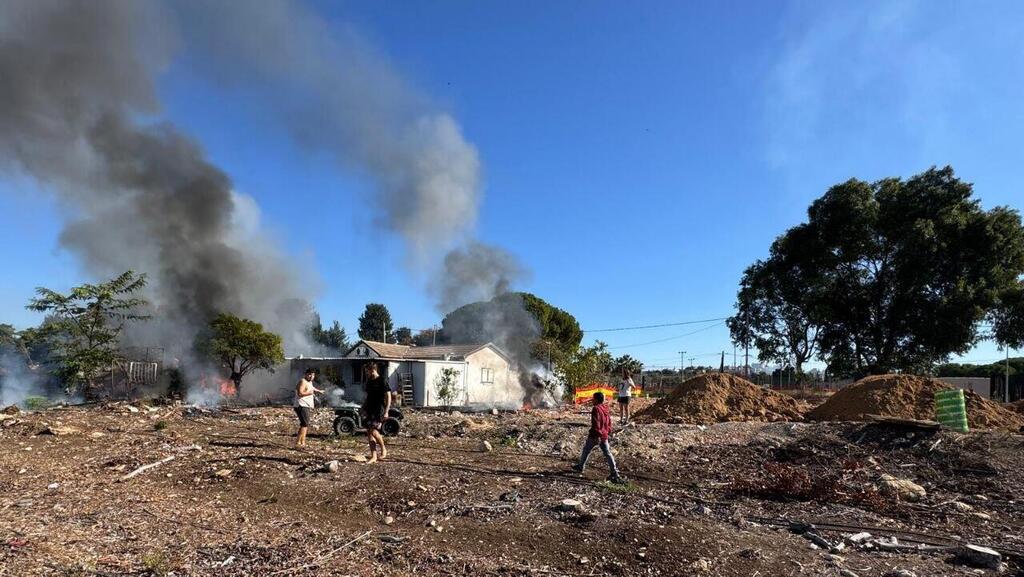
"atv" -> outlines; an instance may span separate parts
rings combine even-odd
[[[333,430],[336,435],[352,434],[359,430],[365,430],[364,418],[359,406],[354,406],[335,407],[336,418],[333,423]],[[401,429],[401,422],[405,417],[400,409],[392,407],[381,425],[381,433],[386,436],[397,436]]]

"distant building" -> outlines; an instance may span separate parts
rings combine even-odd
[[[991,399],[991,379],[988,377],[947,377],[939,376],[938,380],[960,389],[967,391],[971,391],[987,399]]]
[[[404,406],[432,407],[445,405],[437,393],[441,370],[451,367],[457,371],[457,395],[451,404],[498,406],[517,408],[523,404],[523,391],[518,380],[519,376],[508,356],[493,343],[420,347],[360,340],[341,357],[297,357],[289,359],[291,380],[296,381],[307,368],[314,368],[321,373],[321,382],[334,380],[333,384],[342,387],[344,400],[357,403],[363,400],[364,370],[369,363],[376,363],[381,374],[386,377],[393,392],[399,393]]]

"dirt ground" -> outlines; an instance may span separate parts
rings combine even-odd
[[[119,404],[60,408],[9,415],[0,422],[0,575],[404,575],[587,576],[596,575],[845,576],[933,576],[998,574],[963,564],[952,550],[960,541],[993,547],[1004,555],[1003,575],[1022,575],[1024,547],[1024,436],[1002,432],[957,433],[910,430],[860,423],[724,423],[706,427],[676,424],[631,425],[616,433],[613,446],[629,485],[611,485],[599,451],[582,479],[567,472],[586,433],[587,414],[576,409],[468,416],[410,412],[386,462],[368,466],[358,460],[365,450],[362,438],[328,436],[332,413],[319,408],[308,450],[293,449],[295,420],[290,408],[243,408],[208,411],[177,405],[153,406]],[[927,493],[914,502],[889,492],[881,475],[916,482]],[[848,538],[864,530],[873,536],[859,546]],[[160,465],[125,479],[137,467],[163,461]],[[339,459],[334,473],[323,466]]]

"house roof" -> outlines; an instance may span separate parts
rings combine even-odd
[[[449,358],[454,359],[462,359],[482,349],[490,347],[507,360],[507,355],[492,343],[447,345],[422,347],[410,346],[365,340],[361,340],[348,351],[347,356],[359,345],[363,344],[375,351],[380,357],[393,359],[438,360]]]

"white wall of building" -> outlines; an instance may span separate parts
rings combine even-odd
[[[524,394],[518,379],[518,375],[511,369],[508,361],[503,357],[490,348],[484,348],[467,356],[467,404],[480,404],[495,407],[517,408],[522,405]]]

